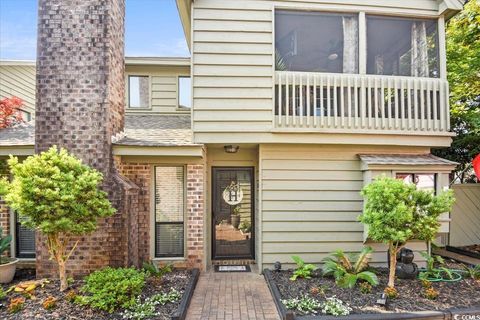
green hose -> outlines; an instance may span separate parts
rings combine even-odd
[[[437,278],[427,278],[426,280],[430,281],[431,282],[457,282],[461,280],[462,280],[462,273],[464,273],[464,271],[463,270],[455,269],[448,269],[451,271],[453,279]],[[425,268],[421,268],[419,269],[420,273],[423,272],[427,271]]]

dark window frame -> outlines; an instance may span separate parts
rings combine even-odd
[[[186,176],[187,172],[185,166],[177,165],[156,165],[153,169],[153,178],[154,182],[153,186],[154,190],[153,192],[154,202],[154,208],[153,212],[154,218],[153,220],[154,224],[154,258],[185,258],[185,247],[186,234],[185,223],[186,199],[187,185],[186,180]],[[156,222],[156,211],[157,205],[155,200],[156,196],[157,176],[156,172],[157,168],[166,168],[164,167],[182,168],[183,172],[183,209],[183,221]],[[183,236],[181,255],[173,254],[162,254],[158,253],[157,244],[157,225],[182,225],[182,238]]]
[[[20,230],[21,224],[17,213],[12,212],[13,216],[15,232],[14,234],[15,242],[15,256],[16,258],[25,259],[32,259],[36,258],[36,253],[25,253],[21,253],[20,242]],[[35,230],[30,230],[30,231],[34,232],[34,248],[36,248]]]
[[[421,175],[433,175],[434,179],[434,194],[437,195],[438,179],[438,174],[433,172],[424,172],[426,173],[420,172],[405,172],[401,171],[403,172],[395,172],[395,178],[399,179],[398,178],[398,175],[402,174],[404,175],[408,175],[412,176],[412,178],[413,184],[417,185],[416,180],[416,176]]]

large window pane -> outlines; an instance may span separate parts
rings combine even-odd
[[[190,108],[191,106],[191,78],[189,77],[179,77],[178,80],[178,86],[179,90],[178,97],[179,101],[178,103],[180,108]]]
[[[16,257],[21,258],[35,258],[36,253],[35,252],[35,231],[22,226],[20,221],[21,217],[15,214],[16,230]]]
[[[439,77],[438,39],[437,26],[437,20],[426,20],[387,17],[367,16],[367,70],[368,74],[411,76],[418,77]]]
[[[405,183],[409,184],[414,183],[417,187],[417,189],[426,190],[431,191],[435,193],[436,189],[436,175],[432,173],[419,174],[407,173],[397,173],[395,178],[403,180]]]
[[[358,20],[356,15],[315,12],[277,10],[275,16],[276,70],[323,72],[338,73],[358,73]]]
[[[149,77],[145,76],[129,76],[129,108],[147,108],[150,106],[149,99]]]
[[[184,216],[185,204],[184,167],[155,167],[155,253],[156,257],[179,257],[183,256],[184,248]]]

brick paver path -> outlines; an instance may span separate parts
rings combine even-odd
[[[201,274],[189,308],[186,319],[189,320],[205,320],[209,319],[222,320],[279,320],[277,311],[267,285],[262,275],[253,272],[247,273],[221,273],[210,271]]]

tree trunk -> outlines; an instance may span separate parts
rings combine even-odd
[[[58,261],[57,260],[59,271],[60,287],[60,291],[62,291],[62,292],[66,290],[68,286],[66,272],[66,262],[62,260]]]
[[[390,258],[389,256],[390,261],[389,278],[388,283],[388,287],[393,288],[394,288],[395,275],[397,260],[396,261],[397,251],[398,249],[394,247],[396,246],[391,245],[389,247]]]

